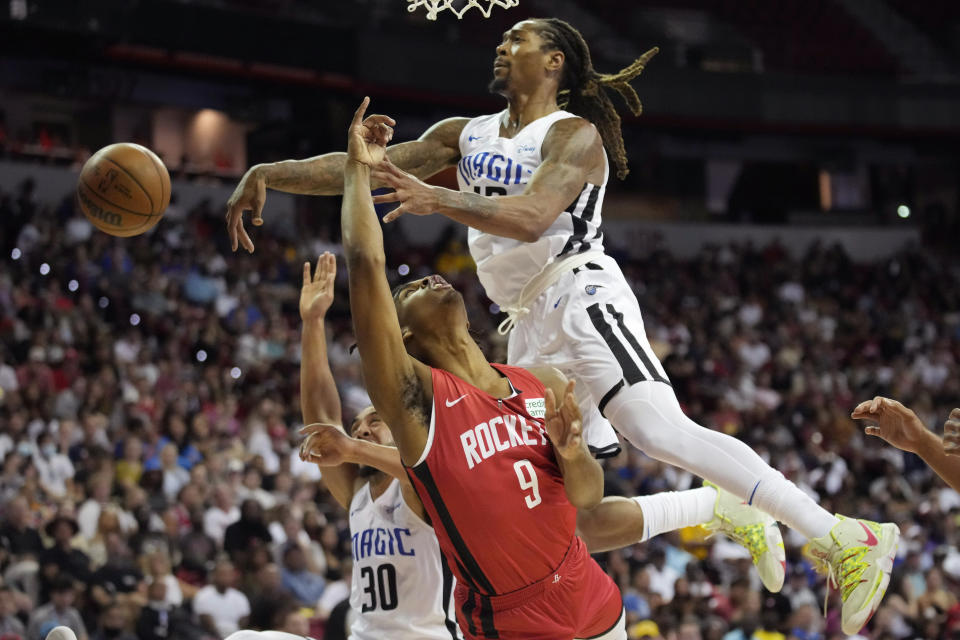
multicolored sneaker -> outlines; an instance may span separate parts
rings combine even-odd
[[[821,571],[827,574],[830,583],[839,589],[842,601],[841,624],[843,632],[848,635],[856,635],[876,611],[887,589],[900,535],[900,529],[893,523],[881,523],[838,516],[840,520],[827,535],[811,540],[805,549],[807,553]]]
[[[739,498],[709,482],[704,482],[705,486],[712,487],[717,490],[717,498],[714,509],[714,519],[702,525],[709,530],[722,533],[748,550],[759,573],[763,585],[771,592],[778,593],[784,584],[786,564],[783,540],[778,524],[772,517],[756,508],[749,505]]]

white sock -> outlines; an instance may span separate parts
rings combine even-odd
[[[644,542],[660,534],[689,526],[693,526],[707,522],[713,518],[717,492],[713,487],[703,487],[698,489],[676,492],[666,492],[650,495],[634,497],[633,500],[640,506],[644,520],[644,531],[640,542]]]
[[[759,508],[777,520],[785,523],[809,538],[817,538],[827,535],[839,521],[836,517],[818,506],[811,497],[777,471],[771,469],[760,477],[747,500],[748,504]]]

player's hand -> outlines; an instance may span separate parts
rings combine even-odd
[[[299,306],[301,318],[304,322],[312,320],[322,319],[331,305],[334,298],[334,287],[336,272],[336,257],[329,252],[325,252],[318,259],[315,271],[311,277],[311,266],[309,262],[305,262],[303,266],[303,283],[300,296]]]
[[[865,426],[865,433],[882,438],[890,444],[902,450],[916,454],[923,442],[923,438],[928,434],[927,429],[913,411],[897,401],[888,398],[877,396],[872,400],[859,403],[850,416],[855,419],[866,419],[877,424]]]
[[[417,215],[429,215],[437,211],[436,187],[429,185],[410,174],[395,166],[389,159],[385,157],[374,169],[371,175],[372,179],[387,187],[394,189],[392,193],[377,195],[373,197],[374,204],[391,203],[397,202],[401,204],[392,210],[383,217],[383,223],[389,223],[406,213]]]
[[[944,424],[943,447],[946,454],[960,456],[960,408],[954,408],[951,412],[948,419]]]
[[[350,437],[338,426],[326,424],[317,424],[303,427],[299,433],[305,437],[301,443],[299,453],[301,460],[323,466],[338,466],[349,461],[355,446],[355,440]]]
[[[252,212],[252,223],[256,226],[262,225],[262,211],[265,201],[266,187],[261,168],[257,165],[249,169],[242,178],[227,203],[226,224],[233,252],[238,249],[238,244],[242,244],[247,251],[253,253],[254,245],[243,225],[243,212],[248,210]]]
[[[565,459],[572,459],[582,454],[583,450],[582,423],[582,416],[574,394],[575,380],[570,380],[567,385],[561,405],[558,408],[555,396],[551,388],[546,389],[545,398],[546,411],[545,426],[548,436],[551,441],[558,456]]]
[[[391,118],[384,115],[372,115],[365,118],[365,113],[370,101],[369,97],[365,97],[355,113],[348,132],[348,160],[372,167],[381,161],[385,156],[386,146],[393,137],[393,127],[397,123]]]

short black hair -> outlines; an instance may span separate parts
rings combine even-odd
[[[50,588],[50,593],[60,593],[68,591],[73,591],[74,587],[73,582],[68,576],[60,574],[53,581]]]

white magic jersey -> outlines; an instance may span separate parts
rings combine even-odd
[[[398,479],[394,479],[380,497],[373,501],[368,482],[356,493],[350,504],[349,522],[352,539],[353,566],[350,606],[359,615],[351,627],[351,638],[355,640],[416,639],[456,640],[462,637],[455,621],[455,605],[453,599],[454,578],[443,563],[434,530],[406,506]]]
[[[530,243],[489,234],[470,228],[468,234],[469,248],[478,268],[478,276],[488,296],[501,307],[508,307],[516,303],[523,286],[555,260],[588,251],[602,251],[601,211],[609,168],[604,154],[605,169],[602,185],[584,184],[578,196],[559,216],[537,241]],[[541,145],[551,126],[559,120],[578,116],[561,110],[538,119],[527,125],[511,139],[499,136],[501,122],[506,112],[471,119],[460,134],[459,143],[461,158],[456,171],[460,190],[485,195],[518,195],[523,193],[529,180],[542,162]]]

